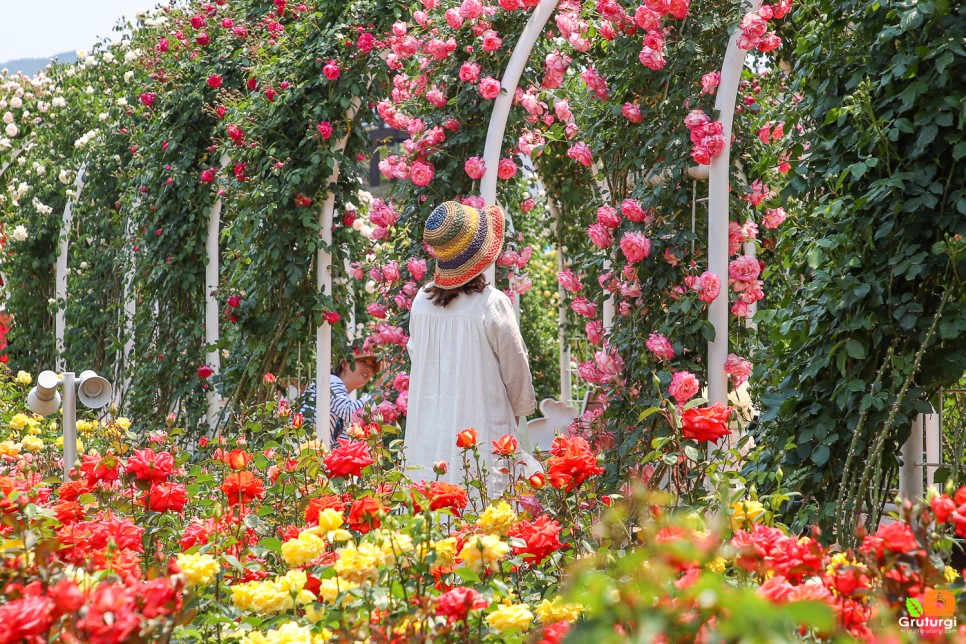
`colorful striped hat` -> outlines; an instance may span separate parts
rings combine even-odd
[[[449,290],[464,285],[494,263],[502,248],[504,233],[504,212],[499,206],[486,206],[481,210],[449,200],[435,208],[428,218],[424,229],[423,240],[433,248],[437,259],[434,277],[435,286]]]

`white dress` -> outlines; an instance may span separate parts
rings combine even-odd
[[[525,417],[534,411],[536,404],[527,352],[509,297],[488,285],[482,292],[457,296],[445,308],[430,302],[424,288],[418,292],[411,307],[410,338],[407,347],[412,363],[406,426],[405,447],[407,468],[421,467],[408,473],[413,480],[434,480],[434,462],[447,461],[449,473],[439,479],[456,484],[463,483],[462,451],[456,444],[458,432],[475,427],[480,443],[480,454],[489,471],[487,486],[490,497],[498,496],[508,484],[508,477],[496,471],[501,467],[492,451],[492,441],[508,433],[516,436],[515,416]],[[540,467],[531,456],[524,454],[525,469],[531,473]]]

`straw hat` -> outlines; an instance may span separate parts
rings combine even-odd
[[[449,200],[435,208],[428,218],[424,229],[423,240],[432,247],[437,259],[434,277],[435,286],[449,290],[464,285],[494,263],[502,248],[504,232],[504,212],[499,206],[485,206],[481,210]]]

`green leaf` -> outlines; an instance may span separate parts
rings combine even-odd
[[[835,617],[831,608],[826,604],[814,601],[803,601],[799,602],[792,602],[785,605],[785,612],[789,615],[799,624],[805,625],[819,632],[830,631],[834,626]]]
[[[812,462],[820,466],[824,465],[828,461],[830,454],[830,448],[826,445],[822,444],[812,450],[811,457]]]
[[[280,539],[273,537],[266,537],[259,540],[257,546],[264,548],[276,553],[280,553],[281,551],[282,542]]]
[[[860,360],[866,358],[866,351],[863,345],[855,339],[850,339],[846,341],[845,347],[846,351],[850,357]]]
[[[478,574],[470,568],[466,567],[461,567],[454,571],[456,575],[460,577],[464,581],[470,583],[476,583],[480,582],[480,578]]]

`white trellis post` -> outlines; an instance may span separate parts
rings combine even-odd
[[[485,171],[481,181],[481,195],[485,205],[497,204],[497,173],[503,145],[503,139],[510,110],[516,89],[533,47],[540,35],[544,26],[560,0],[540,0],[539,4],[529,18],[511,55],[501,81],[501,91],[495,100],[487,132],[483,158],[485,165]],[[495,282],[495,265],[490,265],[483,274],[491,284]],[[507,212],[508,229],[512,228],[512,218]]]
[[[205,308],[205,337],[207,349],[206,360],[216,376],[221,373],[220,352],[217,346],[220,339],[219,316],[219,307],[216,293],[219,286],[220,262],[219,238],[220,232],[220,216],[223,202],[220,196],[210,208],[207,230],[206,248],[207,260],[205,282],[206,303]],[[207,421],[212,431],[216,428],[222,408],[222,399],[217,387],[210,386],[207,395],[208,408],[207,413]],[[230,158],[226,153],[219,158],[222,171],[228,165]]]
[[[922,470],[923,446],[923,414],[918,414],[913,421],[909,438],[901,448],[902,463],[899,473],[899,491],[901,496],[914,501],[922,497],[924,492]]]
[[[55,279],[56,291],[55,339],[56,355],[55,368],[58,373],[64,372],[64,364],[66,320],[68,255],[70,230],[73,224],[73,205],[80,197],[84,184],[84,176],[87,164],[85,162],[80,168],[76,177],[73,196],[68,199],[64,211],[60,233]]]
[[[15,162],[22,152],[22,148],[18,148],[11,153],[9,161],[3,164],[2,168],[0,168],[0,177],[2,177],[9,167]]]
[[[131,357],[134,347],[134,330],[133,325],[136,312],[136,301],[133,291],[136,269],[136,265],[133,253],[129,253],[127,274],[124,276],[122,297],[123,301],[123,308],[120,315],[121,329],[122,336],[125,340],[115,381],[119,386],[115,388],[115,402],[119,407],[125,399],[131,384]],[[126,227],[126,237],[129,241],[133,233],[133,220],[129,218]],[[135,211],[141,206],[139,200],[134,206]]]
[[[332,347],[331,326],[323,320],[316,330],[316,371],[315,376],[316,392],[315,427],[316,437],[321,447],[328,448],[332,439],[329,418],[331,399],[328,374],[331,369]],[[332,294],[331,265],[332,228],[335,199],[335,193],[332,188],[339,178],[340,169],[337,160],[325,185],[329,191],[320,213],[319,222],[321,244],[318,249],[316,261],[317,273],[317,289],[319,293]],[[345,123],[351,123],[361,103],[361,99],[353,96],[351,104],[345,115]],[[334,152],[339,153],[346,147],[349,132],[332,147]]]
[[[715,108],[722,126],[722,134],[725,144],[721,154],[711,160],[709,171],[709,210],[708,243],[709,270],[719,277],[721,288],[718,297],[709,305],[709,318],[715,333],[714,340],[710,341],[708,347],[708,389],[710,402],[727,404],[727,380],[724,368],[728,353],[728,253],[730,158],[730,148],[739,81],[746,53],[738,47],[739,32],[735,31],[729,40],[722,67],[720,81],[716,95]],[[749,4],[752,11],[758,8],[760,0],[752,0]]]

